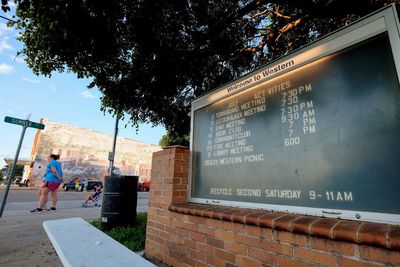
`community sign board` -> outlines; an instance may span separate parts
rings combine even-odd
[[[400,42],[398,17],[394,6],[389,6],[300,50],[217,89],[193,101],[191,116],[191,161],[190,202],[266,209],[349,219],[400,223],[400,105]]]

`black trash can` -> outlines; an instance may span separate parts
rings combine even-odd
[[[132,226],[136,224],[137,210],[137,202],[138,176],[106,176],[105,181],[102,204],[101,215],[101,226],[104,231],[118,226]]]

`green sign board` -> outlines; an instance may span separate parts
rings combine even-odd
[[[400,130],[400,44],[399,30],[392,11],[388,9],[326,38],[281,60],[247,75],[195,100],[192,105],[191,150],[191,182],[190,202],[247,207],[362,220],[380,221],[394,223],[400,223],[400,195],[398,191],[400,184],[400,144],[398,137]]]
[[[45,127],[45,125],[40,123],[32,122],[28,120],[18,119],[19,118],[10,117],[6,116],[4,120],[5,122],[20,125],[22,126],[34,128],[41,129],[43,130]]]

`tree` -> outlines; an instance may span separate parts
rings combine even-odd
[[[5,12],[10,11],[10,6],[9,8],[8,1],[6,0],[1,0],[1,9]]]
[[[161,147],[165,147],[169,146],[178,145],[189,146],[190,141],[189,139],[189,135],[179,136],[175,136],[170,132],[168,132],[164,135],[163,135],[159,142],[159,144]]]
[[[36,0],[17,0],[17,22],[13,25],[22,32],[19,38],[25,45],[21,53],[26,55],[28,65],[35,73],[49,76],[54,71],[73,71],[78,78],[89,77],[93,80],[88,87],[97,87],[102,93],[102,111],[123,112],[133,123],[146,122],[165,125],[171,135],[180,136],[188,135],[190,103],[193,99],[221,85],[310,42],[387,4],[399,0],[371,0],[359,1],[355,4],[342,0],[306,0],[302,1],[288,0],[240,0],[236,1],[184,0],[116,0],[101,1],[93,0],[54,0],[49,2]]]
[[[7,177],[11,174],[7,172],[9,171],[7,170],[11,170],[12,166],[12,164],[8,165],[7,165],[0,169],[0,180],[4,177],[2,176],[7,176]],[[16,170],[14,178],[17,176],[21,176],[23,175],[24,167],[23,165],[17,165],[16,168]]]

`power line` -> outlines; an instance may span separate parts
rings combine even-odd
[[[0,15],[0,18],[2,18],[9,21],[16,23],[17,22],[13,20],[6,17]]]

